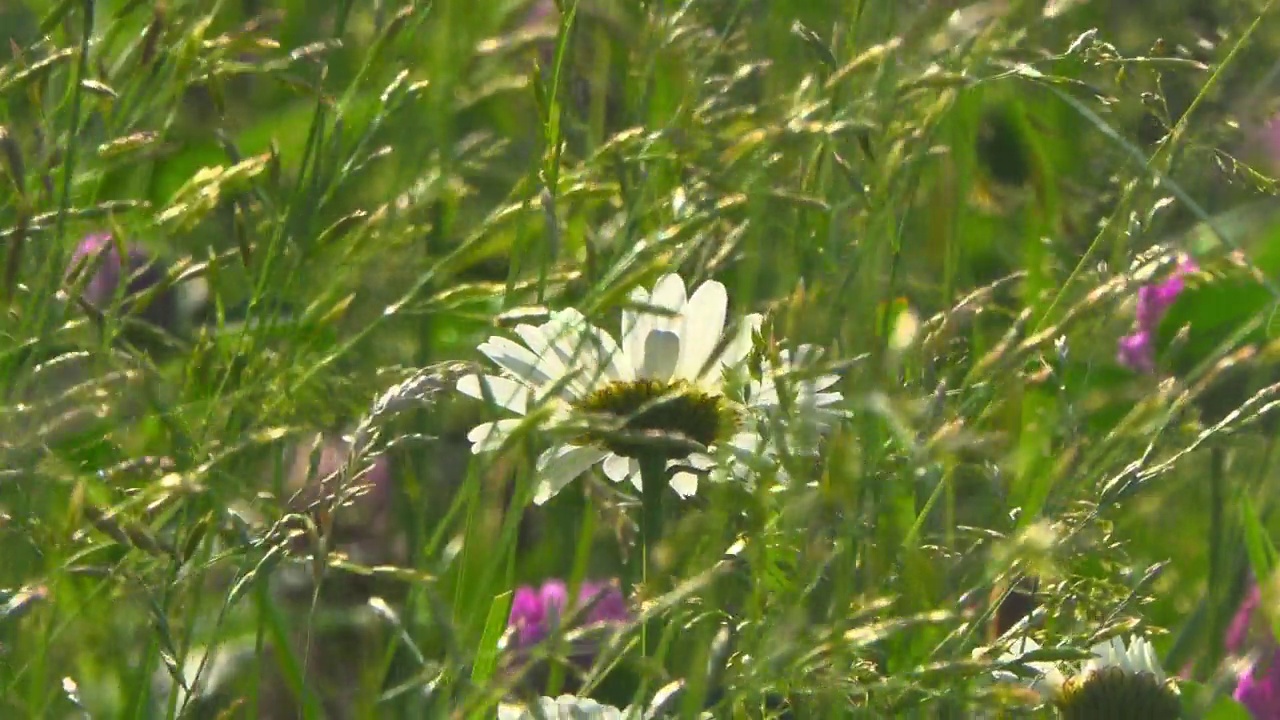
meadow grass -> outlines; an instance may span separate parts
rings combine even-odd
[[[1271,198],[1280,158],[1257,128],[1270,117],[1280,29],[1269,2],[942,2],[895,0],[560,0],[560,12],[520,0],[381,2],[277,0],[8,0],[0,5],[0,597],[0,718],[490,718],[499,702],[572,692],[620,707],[665,698],[670,717],[1051,717],[1057,712],[992,676],[994,658],[980,653],[1012,619],[1064,659],[1114,635],[1150,637],[1166,672],[1179,674],[1185,717],[1249,718],[1230,698],[1238,666],[1221,639],[1252,577],[1271,577],[1276,479],[1270,334],[1280,238]],[[702,484],[694,498],[657,497],[588,472],[543,505],[532,504],[546,432],[528,426],[498,455],[472,455],[467,431],[498,414],[454,389],[459,379],[489,364],[477,344],[569,307],[615,333],[630,292],[670,272],[727,286],[730,316],[767,315],[754,345],[763,357],[807,343],[820,347],[847,414],[822,437],[818,456],[781,452],[787,476]],[[502,643],[515,588],[549,580],[616,580],[633,616],[584,669],[559,660],[566,645],[554,640],[523,666]],[[1117,364],[1117,341],[1132,330],[1137,288],[1168,276],[1178,253],[1193,255],[1202,271],[1163,325],[1153,373]],[[72,261],[81,239],[103,232],[165,260],[167,277],[127,303],[122,291],[87,301],[97,264]],[[162,329],[138,322],[138,307],[172,302]]]

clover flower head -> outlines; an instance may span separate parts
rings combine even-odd
[[[1261,588],[1256,584],[1252,584],[1227,629],[1224,641],[1225,648],[1232,653],[1240,653],[1244,651],[1250,639],[1254,634],[1254,629],[1258,619],[1257,615],[1261,602]]]
[[[136,245],[125,245],[123,258],[117,244],[110,234],[99,233],[86,236],[74,250],[67,271],[67,279],[71,281],[77,272],[93,272],[84,283],[80,297],[87,304],[101,312],[106,312],[114,306],[118,295],[122,296],[120,307],[126,312],[132,312],[133,297],[159,285],[165,278],[165,269],[148,251]],[[151,299],[141,316],[154,325],[164,328],[171,328],[177,316],[177,304],[173,291],[166,291]]]
[[[1122,365],[1138,372],[1151,373],[1155,368],[1155,352],[1154,343],[1157,330],[1166,313],[1185,288],[1185,276],[1198,270],[1196,263],[1188,257],[1183,257],[1169,276],[1162,281],[1144,286],[1137,293],[1135,313],[1135,324],[1133,332],[1119,339],[1117,349],[1117,361]]]
[[[1233,694],[1233,698],[1248,709],[1255,720],[1280,720],[1280,649],[1273,649],[1256,660],[1240,676]]]
[[[632,619],[624,597],[615,583],[586,581],[582,585],[573,604],[569,603],[569,588],[563,580],[554,579],[544,582],[540,587],[522,586],[515,591],[507,625],[513,632],[513,649],[520,650],[527,649],[541,642],[556,632],[571,606],[576,614],[579,627],[596,627],[625,624]],[[591,647],[580,648],[589,652]]]

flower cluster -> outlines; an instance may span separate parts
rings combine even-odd
[[[1191,258],[1183,257],[1179,261],[1173,273],[1161,282],[1144,286],[1139,290],[1136,301],[1135,327],[1132,333],[1121,338],[1118,343],[1117,359],[1120,364],[1139,372],[1154,372],[1154,343],[1157,330],[1162,319],[1185,287],[1185,275],[1197,271],[1197,266]]]
[[[124,312],[133,312],[134,297],[160,285],[166,274],[165,268],[146,251],[137,245],[127,245],[122,258],[119,246],[110,234],[90,234],[74,250],[67,272],[68,280],[74,280],[76,275],[82,272],[92,272],[83,285],[80,297],[85,303],[101,312],[105,312],[115,306],[117,296],[121,296],[120,307]],[[167,289],[151,299],[141,313],[141,318],[160,328],[172,328],[178,312],[176,295]]]
[[[622,625],[631,621],[631,614],[617,585],[609,582],[584,582],[573,602],[569,603],[569,589],[565,582],[553,579],[543,583],[540,587],[522,586],[515,591],[507,625],[512,635],[511,650],[526,650],[541,642],[559,630],[567,611],[575,616],[577,626],[586,628]],[[577,647],[580,655],[590,655],[593,649],[588,646]]]
[[[1252,650],[1253,659],[1239,676],[1232,698],[1246,707],[1257,720],[1280,720],[1280,649],[1268,629],[1260,629],[1262,595],[1261,588],[1255,583],[1247,594],[1228,629],[1225,639],[1226,649],[1232,653],[1244,653]]]
[[[1248,709],[1255,720],[1273,720],[1280,719],[1280,650],[1272,649],[1256,660],[1240,676],[1233,695],[1234,699]]]
[[[496,335],[480,345],[478,349],[504,371],[502,375],[471,375],[457,382],[460,393],[494,403],[517,417],[476,425],[469,434],[475,454],[497,450],[531,418],[549,418],[549,427],[576,427],[539,457],[534,502],[541,505],[586,471],[598,465],[609,479],[642,489],[642,461],[662,461],[671,487],[684,498],[695,494],[701,477],[746,477],[745,462],[777,457],[779,444],[762,436],[770,418],[785,410],[808,420],[793,427],[820,430],[836,416],[841,394],[830,389],[840,380],[837,375],[800,373],[817,358],[816,350],[807,346],[760,360],[761,371],[754,376],[745,371],[763,316],[751,314],[731,328],[726,325],[728,298],[723,284],[708,280],[689,295],[681,277],[671,274],[659,278],[652,291],[633,290],[630,307],[622,312],[620,340],[589,322],[578,310],[556,311],[545,324],[515,326],[518,341]],[[789,439],[803,446],[800,436]]]
[[[309,512],[323,510],[326,514],[338,506],[343,506],[344,510],[336,519],[340,528],[347,534],[357,536],[371,531],[386,521],[392,494],[392,471],[388,457],[384,454],[368,457],[357,457],[348,477],[343,476],[352,462],[353,446],[347,438],[338,434],[330,433],[317,436],[310,442],[300,442],[294,449],[291,467],[287,477],[287,487],[292,494],[288,503],[301,511]]]
[[[1258,617],[1258,612],[1262,599],[1261,588],[1256,583],[1251,585],[1227,630],[1224,643],[1227,650],[1233,653],[1239,653],[1244,651],[1254,638]]]

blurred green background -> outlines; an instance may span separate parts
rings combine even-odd
[[[79,701],[96,717],[177,717],[174,682],[216,644],[222,675],[189,711],[209,717],[472,717],[511,689],[494,680],[493,630],[513,586],[555,576],[621,577],[636,533],[629,503],[595,488],[526,511],[516,489],[531,470],[521,452],[493,463],[470,462],[465,433],[486,411],[443,390],[371,425],[390,472],[384,491],[314,517],[288,501],[321,458],[310,439],[352,431],[382,393],[438,362],[479,360],[474,346],[529,308],[574,306],[607,317],[629,288],[667,270],[727,283],[733,312],[770,311],[776,338],[822,345],[841,361],[853,419],[833,439],[814,488],[765,497],[714,488],[674,514],[663,590],[685,590],[662,622],[673,646],[662,666],[628,665],[598,692],[620,705],[704,670],[720,622],[738,628],[718,717],[767,717],[765,697],[785,696],[798,717],[966,717],[994,699],[968,661],[1002,588],[1023,574],[1041,579],[1046,631],[1080,640],[1126,624],[1151,630],[1172,672],[1187,667],[1212,704],[1224,658],[1219,639],[1249,569],[1267,570],[1275,477],[1272,434],[1264,421],[1207,429],[1273,378],[1266,331],[1236,332],[1272,312],[1273,292],[1225,256],[1240,246],[1266,277],[1276,275],[1274,192],[1280,149],[1265,125],[1275,113],[1280,21],[1263,1],[1088,2],[813,0],[581,1],[567,23],[552,2],[8,1],[0,9],[0,294],[0,602],[0,716],[72,717]],[[113,312],[99,318],[66,299],[65,267],[82,236],[106,231],[164,258],[186,314],[161,342],[143,347]],[[1167,323],[1171,356],[1158,378],[1117,367],[1114,342],[1129,329],[1133,288],[1165,270],[1139,267],[1177,250],[1193,253],[1220,283],[1200,282],[1174,315],[1200,329],[1185,340]],[[752,547],[745,569],[694,584],[739,536]],[[1213,363],[1240,348],[1253,353],[1230,377]],[[890,342],[906,317],[921,323],[903,347]],[[862,643],[849,633],[879,621],[892,627]],[[386,599],[395,621],[368,610],[371,595]]]

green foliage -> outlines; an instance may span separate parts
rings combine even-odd
[[[1276,160],[1262,138],[1280,36],[1261,3],[1185,0],[1156,15],[1144,3],[674,0],[581,0],[464,2],[16,0],[0,11],[0,717],[165,717],[358,718],[492,717],[499,701],[572,692],[621,707],[663,698],[671,716],[762,717],[1032,717],[1052,711],[993,675],[997,609],[1011,588],[1038,582],[1027,627],[1058,660],[1120,632],[1151,636],[1169,673],[1187,670],[1187,717],[1239,718],[1222,638],[1248,576],[1275,567],[1274,320],[1280,285],[1280,229],[1274,206]],[[764,312],[753,363],[808,343],[825,349],[820,371],[838,373],[844,413],[814,455],[782,453],[787,484],[762,471],[753,484],[703,483],[694,499],[661,501],[592,470],[542,506],[530,503],[547,434],[529,426],[496,456],[472,456],[467,431],[498,416],[453,387],[484,360],[476,345],[556,309],[575,308],[614,334],[631,292],[668,272],[727,286],[730,318]],[[500,645],[514,588],[548,579],[619,579],[637,617],[584,667],[564,637],[524,664]],[[103,231],[165,259],[169,275],[149,295],[179,292],[180,320],[150,328],[118,296],[95,304],[65,272],[82,237]],[[1115,341],[1130,330],[1135,289],[1165,276],[1179,251],[1201,265],[1160,325],[1155,375],[1118,366]],[[391,479],[358,490],[381,457]]]

